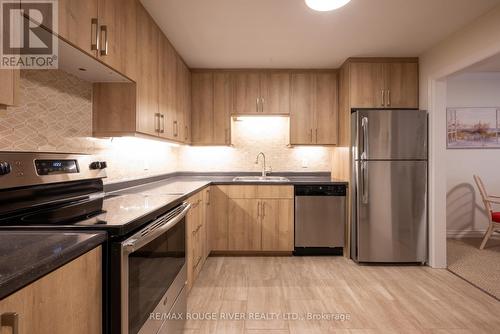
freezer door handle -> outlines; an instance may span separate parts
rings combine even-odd
[[[363,160],[368,158],[368,144],[369,146],[368,139],[368,117],[364,116],[361,121],[362,133],[362,138],[361,142],[362,144],[362,148],[361,159]]]
[[[368,193],[369,189],[368,184],[368,165],[367,161],[362,161],[361,164],[361,178],[362,198],[362,203],[367,205],[369,201],[369,197]]]

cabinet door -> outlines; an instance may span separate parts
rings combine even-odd
[[[314,113],[313,112],[314,108],[313,104],[314,98],[314,75],[311,73],[293,73],[291,79],[291,101],[290,124],[290,144],[313,144]]]
[[[293,206],[293,199],[270,199],[262,201],[262,251],[293,251],[294,247],[294,229]]]
[[[355,63],[350,63],[350,92],[351,108],[383,108],[385,105],[384,91],[386,86],[385,82],[386,72],[384,63]]]
[[[211,187],[209,187],[203,190],[203,203],[202,218],[205,232],[204,233],[204,261],[208,257],[211,251],[210,234],[210,230],[212,225],[211,222]]]
[[[145,28],[139,26],[145,24],[144,18],[145,14],[141,13],[142,19],[136,19],[138,7],[141,7],[140,12],[145,11],[139,1],[133,0],[98,0],[98,20],[100,28],[100,50],[97,55],[102,61],[131,79],[136,81],[137,75],[136,68],[143,70],[140,66],[136,67],[136,57],[141,56],[151,48],[157,49],[158,38],[154,39],[154,45],[148,43],[144,45],[139,39],[138,33]],[[107,42],[107,55],[100,52],[105,49],[105,42]],[[151,21],[153,20],[147,15]],[[102,29],[106,28],[106,32]]]
[[[75,334],[102,333],[102,266],[101,247],[92,250],[0,301],[0,314],[14,312],[18,314],[18,334]],[[13,333],[3,325],[0,333]]]
[[[92,24],[92,19],[98,20],[98,0],[89,0],[85,1],[79,0],[58,0],[58,34],[64,39],[77,47],[83,51],[96,57],[96,49],[92,50],[92,45],[97,46],[97,36],[99,28],[96,23]]]
[[[213,113],[213,135],[212,144],[217,145],[227,145],[231,144],[231,121],[232,99],[232,77],[230,73],[220,72],[214,72],[214,89],[213,94],[214,98]]]
[[[20,70],[0,69],[0,106],[12,106],[17,104],[19,87],[19,82]]]
[[[177,72],[177,56],[175,50],[165,36],[160,32],[159,55],[159,113],[163,115],[162,124],[162,128],[163,132],[159,134],[164,138],[174,139],[174,134],[173,123],[177,116],[176,94],[177,92],[176,80]]]
[[[226,194],[220,186],[212,186],[210,194],[210,219],[209,236],[210,248],[215,251],[223,251],[228,250],[228,222],[229,200]]]
[[[325,145],[333,145],[337,144],[338,128],[338,98],[337,77],[336,73],[328,72],[330,73],[316,73],[315,96],[315,121],[316,125],[315,134],[315,143]]]
[[[192,119],[191,123],[192,127],[192,143],[195,144],[207,145],[213,143],[214,135],[214,76],[212,72],[195,72],[192,76]]]
[[[233,74],[234,86],[234,114],[255,114],[260,113],[260,105],[259,101],[260,95],[260,72],[236,72]]]
[[[418,75],[418,63],[412,63],[409,62],[405,63],[387,63],[387,87],[386,106],[392,108],[418,108],[418,84],[419,80]]]
[[[261,74],[261,95],[262,99],[261,104],[261,112],[265,114],[290,115],[290,72],[270,72]]]
[[[160,30],[146,11],[138,1],[137,10],[137,48],[138,52],[137,61],[137,66],[141,69],[140,74],[137,80],[137,127],[139,132],[152,135],[158,135],[158,120],[156,116],[159,109],[158,89],[159,69],[158,63],[159,57],[159,42]]]
[[[228,250],[243,251],[256,251],[261,250],[261,221],[259,215],[259,209],[260,201],[253,199],[233,199],[229,201],[228,218],[228,233],[229,237],[228,244]]]
[[[191,99],[191,76],[189,70],[181,58],[177,55],[177,75],[176,79],[177,93],[177,115],[173,125],[174,135],[175,140],[182,142],[189,142],[190,140],[191,117],[190,113]]]

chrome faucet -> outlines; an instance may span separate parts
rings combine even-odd
[[[257,156],[255,162],[255,164],[258,164],[259,162],[259,157],[262,156],[263,158],[262,173],[262,177],[266,177],[266,172],[267,174],[266,167],[266,158],[264,153],[262,152],[260,152]]]

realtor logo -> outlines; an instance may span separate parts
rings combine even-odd
[[[56,69],[58,66],[58,59],[57,14],[57,0],[0,0],[1,10],[0,21],[2,41],[1,44],[1,57],[0,68],[21,69]]]

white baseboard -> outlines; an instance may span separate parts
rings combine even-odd
[[[487,230],[447,230],[447,238],[479,238],[483,237],[486,231]]]

